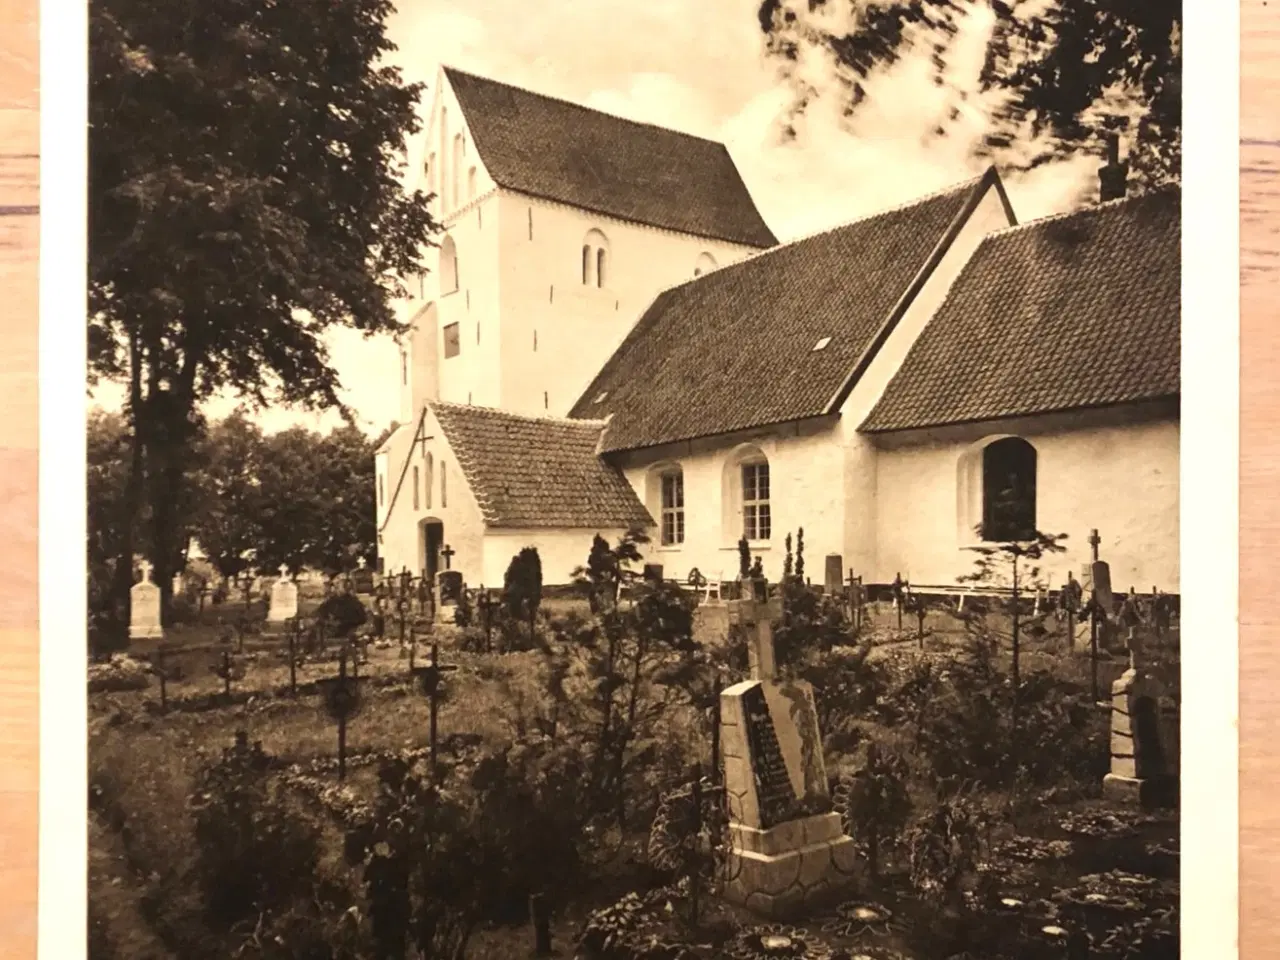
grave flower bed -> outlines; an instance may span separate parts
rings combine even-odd
[[[1060,828],[1067,833],[1099,839],[1120,839],[1136,834],[1136,825],[1133,818],[1106,812],[1078,812],[1066,815],[1059,823]]]
[[[88,668],[88,693],[132,691],[146,689],[150,686],[150,676],[152,669],[149,664],[135,659],[125,654],[114,654],[106,663],[90,664]]]
[[[1018,835],[996,846],[995,852],[998,856],[1022,863],[1030,863],[1064,858],[1072,854],[1073,846],[1070,840],[1046,840],[1034,837]]]
[[[845,938],[855,938],[866,935],[887,936],[893,924],[893,912],[879,903],[860,901],[850,901],[842,904],[836,908],[835,917],[825,922],[821,928],[824,933]]]
[[[748,927],[739,932],[722,947],[722,955],[739,960],[833,960],[832,950],[829,945],[800,928],[774,924]]]
[[[1089,920],[1100,915],[1121,915],[1126,916],[1143,912],[1149,900],[1169,895],[1170,890],[1176,890],[1176,884],[1163,885],[1154,877],[1117,870],[1082,876],[1074,886],[1057,891],[1052,897],[1066,911]]]

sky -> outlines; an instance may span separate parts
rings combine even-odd
[[[868,85],[868,101],[852,120],[843,117],[839,93],[819,97],[788,142],[780,136],[793,88],[775,61],[766,58],[754,0],[563,0],[543,5],[520,0],[402,0],[388,27],[399,49],[392,58],[409,80],[433,85],[441,63],[633,119],[725,142],[764,218],[784,243],[912,200],[982,173],[969,151],[987,127],[982,103],[974,95],[961,102],[957,91],[972,88],[990,21],[980,6],[965,27],[965,42],[945,86],[934,84],[926,56],[910,57]],[[380,433],[398,414],[397,349],[388,337],[367,340],[346,330],[330,335],[329,350],[344,386],[343,396],[367,433]],[[1023,221],[1073,209],[1096,175],[1096,162],[1086,159],[1040,168],[1031,178],[1005,178],[1016,214]],[[275,407],[258,415],[268,432],[296,424],[324,430],[340,422],[334,412],[322,416]],[[821,92],[835,89],[835,65],[815,54],[798,64],[797,77]],[[927,135],[954,106],[965,112],[954,135],[940,141]],[[206,411],[213,418],[231,411],[236,401],[226,398],[212,402]],[[119,390],[103,390],[90,401],[118,407]],[[424,114],[431,98],[428,88],[421,107]],[[420,162],[410,146],[410,163]]]

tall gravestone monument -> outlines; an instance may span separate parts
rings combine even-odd
[[[1130,642],[1130,667],[1112,686],[1110,771],[1103,779],[1103,795],[1111,800],[1146,805],[1171,801],[1177,787],[1179,764],[1179,747],[1176,736],[1163,719],[1164,688],[1144,660],[1141,640],[1135,636]]]
[[[724,780],[729,811],[730,856],[724,897],[767,916],[783,916],[806,904],[833,896],[851,880],[855,862],[853,840],[843,834],[839,814],[832,811],[812,688],[807,682],[776,678],[771,622],[781,615],[781,600],[746,599],[729,603],[731,617],[747,631],[752,678],[725,689],[721,695],[721,744]]]
[[[161,637],[163,633],[161,623],[161,590],[151,579],[152,565],[145,560],[140,564],[142,579],[131,588],[131,598],[130,639],[144,639]]]
[[[268,622],[277,623],[289,620],[297,616],[298,610],[298,587],[288,576],[288,567],[282,564],[279,569],[279,577],[271,587],[268,613],[267,618]]]

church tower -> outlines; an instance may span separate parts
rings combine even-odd
[[[534,416],[565,416],[659,290],[777,243],[754,205],[726,149],[719,143],[616,117],[445,67],[439,71],[415,166],[418,187],[435,196],[432,212],[443,227],[427,257],[428,273],[412,280],[403,318],[414,325],[400,357],[401,417],[407,423],[430,400],[491,407]]]

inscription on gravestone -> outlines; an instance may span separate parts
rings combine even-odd
[[[752,770],[756,781],[761,827],[768,828],[788,819],[794,811],[795,796],[773,722],[769,712],[763,689],[759,684],[743,693],[743,702]]]

